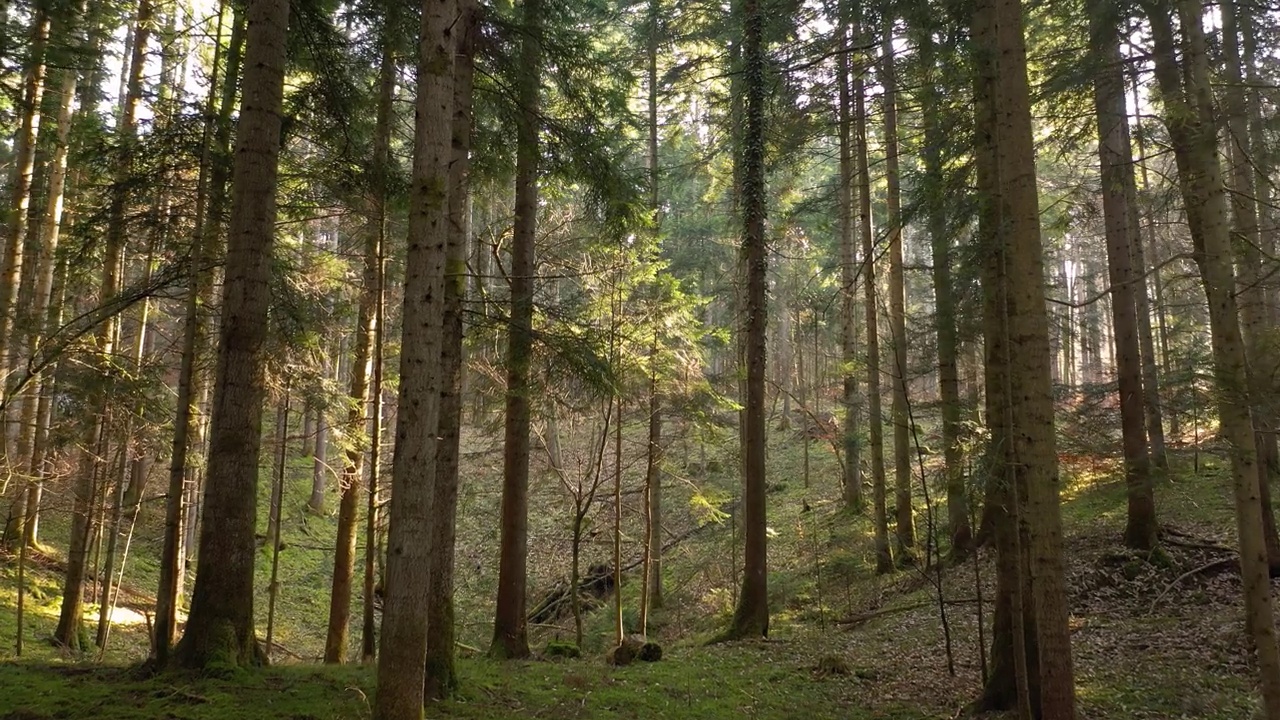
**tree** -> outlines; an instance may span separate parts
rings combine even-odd
[[[200,166],[196,192],[196,220],[193,227],[189,277],[183,307],[181,356],[176,391],[176,405],[165,511],[165,527],[156,604],[155,658],[159,667],[167,666],[174,635],[185,553],[185,538],[190,512],[186,497],[192,480],[188,457],[197,430],[195,420],[205,382],[199,371],[197,354],[203,346],[206,330],[200,307],[212,292],[212,284],[208,264],[218,237],[230,171],[231,116],[239,80],[239,66],[245,36],[244,13],[236,10],[224,68],[220,63],[222,52],[223,20],[227,9],[224,3],[219,6],[215,45],[209,89],[205,107],[206,118],[202,131]]]
[[[394,26],[399,14],[389,2],[380,33],[380,51],[372,161],[370,165],[370,193],[366,203],[362,272],[357,324],[351,364],[348,415],[344,431],[348,439],[363,438],[369,418],[373,354],[378,328],[377,312],[381,291],[380,266],[387,227],[392,111],[396,82],[395,33]],[[352,441],[347,449],[340,486],[340,499],[325,655],[325,663],[342,663],[346,662],[351,610],[352,586],[355,569],[358,516],[363,482],[365,443]],[[372,393],[380,393],[380,388],[374,387]]]
[[[884,468],[880,349],[878,335],[877,288],[875,262],[876,256],[872,226],[872,210],[865,87],[861,71],[855,71],[853,91],[856,166],[859,210],[859,226],[862,250],[862,275],[866,332],[866,354],[869,442],[873,490],[873,516],[877,573],[892,572],[893,563],[888,536],[886,477]],[[857,17],[854,24],[854,36],[866,39],[861,30],[861,18]]]
[[[1280,719],[1280,653],[1276,641],[1260,497],[1258,460],[1249,395],[1248,364],[1239,318],[1225,187],[1218,159],[1217,129],[1213,115],[1213,101],[1200,3],[1190,0],[1180,0],[1176,7],[1182,31],[1183,58],[1179,63],[1168,4],[1154,1],[1143,4],[1151,25],[1155,68],[1165,123],[1173,143],[1181,193],[1194,246],[1194,255],[1208,302],[1217,407],[1221,434],[1230,447],[1232,485],[1236,511],[1247,628],[1255,646],[1265,716],[1270,720]]]
[[[925,73],[923,86],[920,90],[921,118],[924,125],[923,164],[923,188],[928,198],[925,221],[930,241],[935,312],[934,325],[937,341],[937,363],[949,535],[953,560],[962,560],[969,552],[972,541],[961,435],[962,410],[959,377],[959,337],[952,263],[956,256],[945,207],[941,201],[946,191],[943,154],[946,132],[943,122],[942,97],[936,84],[941,75],[938,71],[934,34],[935,28],[925,8],[916,24],[920,61]]]
[[[264,392],[261,351],[266,331],[269,297],[269,271],[273,245],[289,3],[285,0],[250,0],[246,8],[247,21],[243,89],[231,182],[231,223],[228,236],[217,365],[213,390],[209,461],[204,496],[206,519],[199,536],[199,562],[188,623],[172,658],[179,667],[202,668],[214,663],[256,665],[266,660],[254,634],[254,602],[253,583],[259,459]]]
[[[542,0],[524,0],[517,94],[519,109],[517,124],[515,185],[516,189],[511,268],[511,305],[507,354],[507,382],[505,404],[503,484],[501,515],[500,564],[493,639],[488,653],[502,660],[529,656],[526,621],[526,608],[530,410],[530,369],[532,349],[533,300],[536,269],[535,256],[538,203],[539,120],[542,49]]]
[[[848,46],[852,41],[849,24],[849,2],[840,5],[839,32],[840,50],[837,61],[839,154],[839,179],[836,196],[840,236],[841,360],[843,383],[842,403],[844,412],[843,433],[844,464],[842,481],[846,506],[859,511],[863,503],[862,491],[858,377],[856,370],[858,362],[858,333],[856,295],[857,268],[854,220],[854,140],[852,136],[853,110],[850,94],[851,50]]]
[[[463,313],[467,282],[466,252],[470,233],[470,156],[473,119],[474,57],[481,10],[475,0],[460,0],[456,33],[449,180],[449,220],[445,275],[443,324],[444,338],[441,355],[441,399],[431,544],[435,548],[430,570],[425,693],[429,699],[443,699],[456,690],[454,606],[454,554],[459,476],[459,461],[462,420],[462,392],[464,324]]]
[[[99,386],[93,399],[93,413],[84,442],[79,471],[74,492],[72,528],[59,622],[54,634],[55,642],[71,649],[79,649],[83,609],[83,589],[93,526],[92,505],[95,492],[100,489],[105,491],[107,484],[97,482],[108,471],[102,460],[108,442],[107,423],[109,396],[108,388]],[[133,43],[127,72],[121,72],[126,88],[122,102],[118,136],[119,143],[113,165],[115,183],[110,196],[98,301],[102,305],[113,299],[121,287],[121,260],[126,241],[127,180],[133,168],[137,137],[137,110],[142,94],[142,72],[155,9],[149,0],[139,0],[134,22]],[[111,314],[98,325],[95,340],[97,352],[96,369],[105,385],[110,385],[118,319]]]
[[[890,374],[893,383],[892,412],[894,436],[895,490],[895,536],[898,563],[910,563],[915,540],[911,484],[911,422],[908,416],[906,306],[902,242],[903,225],[901,207],[897,106],[897,84],[893,42],[895,25],[891,15],[886,15],[882,39],[881,84],[883,89],[884,134],[889,244],[889,308],[893,363]]]
[[[767,636],[769,624],[767,577],[767,537],[765,457],[766,425],[765,383],[767,350],[767,254],[765,232],[766,201],[765,152],[766,135],[765,96],[766,70],[764,38],[765,15],[761,0],[741,0],[742,79],[739,85],[743,98],[743,129],[738,156],[742,221],[742,252],[746,275],[745,315],[742,328],[746,354],[745,406],[742,435],[743,521],[745,545],[742,587],[731,624],[723,637],[733,639]]]
[[[1110,3],[1096,3],[1090,15],[1091,44],[1097,64],[1093,85],[1100,154],[1102,191],[1113,322],[1117,356],[1117,374],[1126,483],[1128,490],[1128,509],[1124,540],[1128,547],[1149,552],[1157,543],[1158,528],[1145,424],[1144,394],[1138,324],[1135,279],[1132,266],[1134,246],[1140,242],[1132,218],[1126,186],[1133,182],[1133,156],[1129,138],[1126,99],[1119,40],[1121,24]]]
[[[452,155],[456,3],[451,0],[424,0],[419,45],[413,174],[411,187],[408,244],[406,253],[400,383],[388,537],[386,587],[374,717],[380,720],[414,720],[421,718],[426,678],[427,614],[422,611],[431,594],[432,569],[446,549],[437,545],[431,526],[439,478],[438,463],[441,392],[447,379],[440,370],[444,340],[445,272],[450,233],[450,162]]]
[[[1039,707],[1043,720],[1070,720],[1076,716],[1063,561],[1059,481],[1054,416],[1041,237],[1021,0],[995,0],[993,10],[996,82],[994,86],[997,170],[1000,186],[1001,219],[1008,231],[1006,274],[1008,290],[1005,309],[1009,347],[1010,450],[1017,486],[1026,483],[1026,522],[1030,529],[1029,557],[1032,597],[1039,657]]]

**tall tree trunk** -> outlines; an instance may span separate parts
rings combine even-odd
[[[939,200],[946,193],[942,154],[946,139],[940,116],[942,109],[940,93],[936,88],[938,73],[933,29],[926,25],[918,35],[920,58],[928,79],[921,91],[921,114],[924,124],[924,184],[930,200],[927,208],[926,224],[930,239],[937,347],[938,381],[941,406],[944,472],[948,512],[948,534],[950,539],[952,560],[958,562],[968,555],[972,541],[968,493],[965,482],[963,449],[961,445],[961,406],[958,361],[959,343],[956,316],[956,305],[952,277],[952,240],[945,211]]]
[[[289,14],[288,0],[249,0],[247,18],[243,88],[232,175],[231,207],[217,364],[213,392],[208,464],[204,492],[205,518],[199,534],[199,563],[188,621],[173,658],[181,667],[202,668],[213,662],[237,665],[256,665],[266,660],[254,634],[254,569],[258,474],[264,390],[261,350],[266,336],[270,269],[276,218],[276,184],[281,136],[281,114]]]
[[[127,182],[133,166],[136,137],[136,113],[143,91],[142,74],[154,11],[151,0],[140,0],[135,19],[135,40],[126,75],[128,79],[118,132],[119,147],[113,168],[115,182],[112,188],[103,256],[103,268],[98,300],[100,304],[108,302],[119,292],[121,259],[126,239]],[[71,649],[80,649],[80,632],[83,620],[83,589],[92,525],[91,505],[94,492],[93,476],[106,473],[99,470],[103,453],[96,454],[90,449],[105,445],[105,418],[111,401],[110,392],[102,387],[91,400],[94,415],[90,422],[74,490],[71,533],[59,623],[54,634],[55,642]],[[108,363],[114,351],[117,320],[113,316],[100,324],[95,338],[97,371],[105,378],[110,378]]]
[[[50,320],[51,305],[56,300],[54,278],[59,263],[57,253],[62,222],[68,169],[67,162],[79,72],[75,68],[61,69],[55,145],[48,167],[49,177],[45,208],[37,231],[36,244],[38,254],[31,312],[31,329],[26,335],[25,358],[33,359],[43,339],[57,329],[56,319],[60,317],[60,308],[53,308],[56,315]],[[37,438],[42,432],[47,440],[48,423],[40,409],[50,409],[48,393],[52,390],[54,368],[46,368],[36,379],[22,406],[18,462],[26,462],[28,479],[23,490],[21,520],[22,542],[30,547],[36,547],[39,509],[44,470],[42,441],[37,451]],[[83,16],[84,5],[76,5],[76,16]]]
[[[881,407],[880,354],[878,335],[877,291],[874,239],[872,226],[871,193],[865,88],[862,73],[855,72],[853,88],[856,165],[859,209],[859,223],[862,251],[862,278],[865,296],[866,354],[869,440],[871,459],[876,566],[877,573],[886,573],[894,570],[888,535],[887,491],[883,449],[883,420]],[[861,17],[856,17],[854,27],[854,36],[864,40],[866,36],[861,32]]]
[[[641,632],[647,632],[649,609],[663,607],[662,558],[662,537],[663,411],[656,365],[659,347],[661,322],[654,320],[649,389],[647,462],[645,486],[646,525],[644,575],[645,583],[641,607]],[[649,209],[653,215],[654,231],[661,244],[661,225],[658,115],[659,97],[658,53],[662,26],[662,0],[650,0],[649,7],[647,48],[648,122],[648,153]],[[784,363],[784,387],[789,387],[790,363]],[[783,344],[789,347],[790,339],[784,337]],[[789,414],[784,411],[784,420],[789,420]]]
[[[1222,91],[1230,169],[1227,179],[1233,221],[1232,234],[1238,277],[1238,299],[1241,327],[1249,371],[1250,393],[1257,451],[1261,508],[1270,570],[1273,575],[1280,574],[1280,539],[1270,501],[1270,484],[1280,459],[1277,455],[1273,381],[1277,366],[1266,341],[1266,334],[1272,327],[1268,303],[1257,195],[1254,170],[1255,154],[1251,141],[1239,36],[1241,9],[1238,0],[1228,0],[1221,5],[1223,61],[1227,83]]]
[[[1043,720],[1073,720],[1076,714],[1063,555],[1058,469],[1043,266],[1032,127],[1021,0],[995,0],[995,9],[997,158],[1002,219],[1009,232],[1007,274],[1009,289],[1006,311],[1010,341],[1011,449],[1016,476],[1015,493],[1025,481],[1031,586],[1039,657],[1040,708]]]
[[[0,260],[0,373],[9,368],[15,302],[22,279],[23,259],[34,173],[37,144],[40,130],[46,70],[45,56],[51,25],[48,0],[41,0],[35,4],[31,25],[31,35],[26,63],[21,102],[21,118],[14,142],[14,157],[4,220],[7,231],[3,256]],[[10,408],[7,403],[2,412],[7,416]],[[7,377],[4,399],[8,400]],[[6,437],[8,428],[7,421],[4,425]]]
[[[1246,626],[1255,646],[1265,718],[1280,720],[1280,651],[1277,647],[1260,498],[1258,463],[1250,403],[1247,356],[1239,322],[1226,194],[1220,166],[1201,5],[1193,0],[1181,0],[1176,4],[1183,35],[1183,63],[1179,65],[1168,4],[1154,0],[1144,5],[1152,30],[1156,76],[1179,171],[1179,182],[1193,243],[1193,252],[1208,300],[1220,433],[1229,445],[1240,549],[1240,566],[1244,589]]]
[[[1129,548],[1145,551],[1153,549],[1158,541],[1158,527],[1145,424],[1135,281],[1132,265],[1133,247],[1141,241],[1136,236],[1126,186],[1133,178],[1133,156],[1128,134],[1128,120],[1119,36],[1121,21],[1110,2],[1095,2],[1090,14],[1091,47],[1096,55],[1098,69],[1094,78],[1094,99],[1099,142],[1102,193],[1111,296],[1112,316],[1117,354],[1116,364],[1128,505],[1124,541]]]
[[[837,212],[839,221],[841,282],[840,294],[841,330],[842,404],[844,415],[842,442],[845,459],[842,478],[844,503],[850,510],[861,511],[863,505],[859,416],[859,382],[855,369],[858,363],[857,283],[858,271],[856,256],[853,198],[854,168],[853,110],[850,89],[852,35],[850,29],[849,4],[847,0],[840,5],[840,41],[842,48],[838,57],[837,76],[839,104],[839,160],[840,178],[837,190]],[[806,432],[805,439],[807,453],[809,436]]]
[[[433,532],[434,502],[440,480],[438,470],[438,432],[443,384],[448,381],[441,368],[442,359],[445,268],[450,232],[449,166],[452,155],[452,136],[456,3],[452,0],[423,0],[418,54],[415,135],[404,292],[400,380],[387,550],[382,646],[378,659],[374,717],[378,720],[419,720],[422,716],[426,677],[425,666],[428,638],[428,616],[424,609],[430,598],[432,574],[444,551]]]
[[[454,571],[462,409],[463,345],[464,333],[463,310],[467,288],[466,253],[470,238],[470,156],[473,119],[474,54],[479,24],[479,6],[475,0],[460,0],[455,28],[455,46],[451,161],[449,167],[449,216],[443,316],[444,339],[440,364],[442,374],[437,469],[430,541],[435,552],[431,566],[430,591],[427,606],[428,627],[425,690],[427,698],[442,699],[456,691],[458,683],[455,662]]]
[[[370,404],[370,378],[373,371],[373,350],[379,328],[378,317],[381,254],[387,227],[386,211],[393,101],[397,79],[393,25],[398,16],[389,3],[381,32],[381,53],[371,173],[373,193],[368,202],[365,221],[362,280],[349,390],[350,406],[344,434],[349,440],[340,486],[340,499],[324,659],[326,663],[346,663],[348,654],[352,593],[357,545],[356,541],[366,445],[354,440],[367,438]],[[374,542],[371,534],[366,542]]]
[[[910,422],[908,416],[906,331],[905,326],[905,284],[903,262],[899,159],[897,132],[897,98],[893,38],[894,19],[887,16],[882,37],[881,84],[883,89],[884,133],[889,244],[889,307],[893,362],[890,374],[893,383],[892,396],[895,478],[895,548],[899,564],[911,562],[915,540],[912,493]]]
[[[766,417],[765,387],[767,346],[767,254],[765,228],[767,198],[765,156],[766,130],[766,71],[764,37],[765,11],[760,0],[742,0],[742,80],[740,87],[743,96],[744,130],[740,148],[741,206],[743,227],[742,256],[746,266],[745,320],[741,331],[745,341],[745,407],[742,437],[743,525],[745,544],[742,588],[731,624],[725,636],[729,638],[765,637],[768,633],[766,479],[765,475]]]
[[[187,498],[194,486],[195,472],[188,464],[193,436],[198,434],[198,406],[204,393],[204,379],[198,369],[197,354],[203,346],[206,333],[200,306],[212,295],[212,280],[209,266],[220,227],[228,177],[230,122],[236,92],[244,33],[243,14],[237,10],[224,68],[219,63],[222,53],[223,19],[227,10],[225,0],[219,6],[210,88],[205,107],[206,119],[204,127],[195,208],[195,220],[183,312],[182,348],[176,392],[176,407],[165,508],[165,527],[157,595],[154,647],[158,667],[167,667],[172,646],[187,549],[187,527],[193,523]]]
[[[515,218],[511,254],[511,304],[508,349],[499,575],[493,638],[489,654],[497,658],[522,658],[529,655],[526,620],[529,451],[533,297],[535,289],[535,255],[538,191],[540,89],[542,56],[542,0],[524,0],[522,21],[524,29],[520,53],[520,70],[517,90],[520,113],[517,125]]]

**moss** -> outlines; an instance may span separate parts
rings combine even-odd
[[[575,644],[557,640],[551,640],[547,645],[544,651],[544,656],[550,658],[577,658],[581,657],[581,649]]]

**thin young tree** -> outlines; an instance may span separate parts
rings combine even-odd
[[[531,398],[530,370],[533,346],[532,326],[536,268],[535,257],[538,199],[539,119],[542,54],[542,0],[523,0],[522,13],[523,34],[521,41],[517,101],[520,110],[517,121],[515,184],[515,213],[511,255],[511,304],[507,357],[499,573],[493,637],[488,654],[502,660],[529,656],[526,614],[529,463],[530,454]]]

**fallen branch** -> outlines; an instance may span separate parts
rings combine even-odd
[[[907,605],[884,609],[836,620],[834,624],[848,626],[844,630],[851,630],[872,620],[880,617],[928,607],[933,607],[937,604],[935,600]],[[944,604],[949,606],[973,604],[977,602],[976,598],[968,598],[964,599],[951,599],[945,600]]]
[[[1156,606],[1163,597],[1184,580],[1199,574],[1204,573],[1222,566],[1233,565],[1237,562],[1235,557],[1230,557],[1212,561],[1188,571],[1179,576],[1175,579],[1159,593],[1152,603],[1151,608],[1149,612],[1154,612]]]

